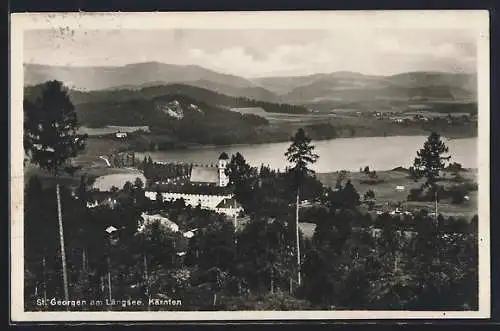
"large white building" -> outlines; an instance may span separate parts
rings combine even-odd
[[[145,193],[146,197],[155,201],[159,192],[162,196],[163,201],[173,201],[183,199],[187,205],[194,207],[199,205],[203,208],[212,210],[232,217],[238,214],[242,209],[240,205],[232,198],[233,194],[228,187],[229,181],[226,171],[229,161],[229,156],[224,152],[219,157],[217,166],[209,165],[194,165],[190,167],[190,172],[187,176],[188,180],[173,181],[168,179],[150,186]],[[228,206],[228,201],[232,202]]]

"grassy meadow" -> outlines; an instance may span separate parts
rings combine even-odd
[[[97,177],[115,174],[129,174],[134,172],[132,170],[124,168],[112,168],[104,166],[88,167],[84,167],[76,172],[73,176],[66,174],[61,175],[57,180],[52,174],[33,165],[27,165],[24,169],[24,186],[28,184],[30,178],[35,175],[39,177],[44,188],[55,186],[56,182],[64,186],[73,187],[80,184],[81,176],[85,175],[88,182],[89,183],[93,182]]]
[[[420,187],[423,181],[417,182],[411,179],[407,171],[381,171],[377,173],[378,178],[372,181],[368,174],[357,172],[347,172],[344,179],[348,180],[349,178],[361,197],[370,189],[374,191],[376,204],[374,211],[389,211],[394,209],[397,204],[401,203],[402,207],[407,210],[422,209],[426,209],[430,212],[434,212],[434,202],[406,201],[411,189]],[[472,191],[468,193],[470,200],[466,201],[462,204],[452,204],[450,199],[444,199],[438,203],[438,212],[446,216],[463,217],[469,219],[478,213],[477,191]],[[447,188],[459,184],[467,182],[477,182],[477,169],[468,169],[461,172],[462,181],[458,182],[454,180],[451,173],[446,172],[438,184]],[[318,179],[326,186],[334,187],[341,172],[334,172],[332,173],[321,173],[317,174]],[[405,188],[401,190],[396,189],[399,185]]]

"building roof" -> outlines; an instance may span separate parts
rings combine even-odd
[[[228,160],[229,158],[228,154],[225,152],[224,152],[219,156],[219,160]]]
[[[231,199],[223,199],[216,207],[216,208],[224,209],[235,208],[233,209],[240,208],[241,208],[241,205],[233,198],[229,198]]]
[[[171,193],[187,194],[210,195],[226,195],[231,194],[232,190],[227,187],[220,187],[211,183],[206,184],[194,183],[179,183],[157,184],[153,185],[149,187],[148,191]]]
[[[218,168],[216,167],[200,166],[193,166],[191,173],[190,181],[194,183],[218,183],[219,179],[218,174]]]

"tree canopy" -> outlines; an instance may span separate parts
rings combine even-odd
[[[311,140],[305,133],[304,129],[300,128],[292,138],[292,142],[285,154],[285,156],[289,162],[293,164],[293,166],[290,170],[295,176],[295,185],[299,186],[303,179],[306,175],[314,173],[308,166],[316,162],[319,157],[314,151],[315,147],[311,144]]]
[[[444,169],[451,156],[444,155],[448,152],[448,148],[442,140],[439,134],[435,132],[432,132],[427,139],[423,147],[417,152],[417,156],[414,161],[413,171],[415,176],[419,178],[425,177],[426,179],[424,186],[433,188],[440,174],[440,171]]]
[[[24,146],[25,152],[29,154],[32,162],[49,171],[57,175],[62,170],[67,170],[71,171],[73,167],[67,163],[68,159],[74,157],[85,148],[86,134],[78,134],[78,122],[75,108],[72,103],[65,88],[61,82],[57,81],[49,81],[42,86],[41,95],[34,100],[25,99],[24,104]]]

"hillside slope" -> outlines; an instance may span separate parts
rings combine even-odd
[[[72,90],[70,93],[72,100],[75,104],[94,102],[125,102],[131,100],[138,100],[142,99],[147,100],[162,96],[173,95],[183,95],[201,102],[226,108],[249,107],[259,107],[268,112],[287,113],[303,114],[308,112],[306,108],[299,106],[295,106],[275,103],[246,98],[230,96],[204,88],[181,84],[166,85],[146,87],[139,89],[126,89],[97,91],[85,92]]]
[[[150,133],[130,134],[128,139],[132,145],[138,142],[142,144],[139,149],[149,148],[149,143],[162,144],[166,149],[170,146],[188,144],[225,144],[252,139],[259,128],[267,126],[268,121],[264,118],[250,114],[242,114],[196,100],[187,96],[178,94],[172,94],[149,98],[129,99],[121,101],[113,100],[104,100],[75,104],[79,125],[94,128],[113,126],[149,126]],[[37,88],[33,87],[25,90],[25,98],[31,100],[36,97]],[[111,139],[115,137],[109,134],[101,137]]]

